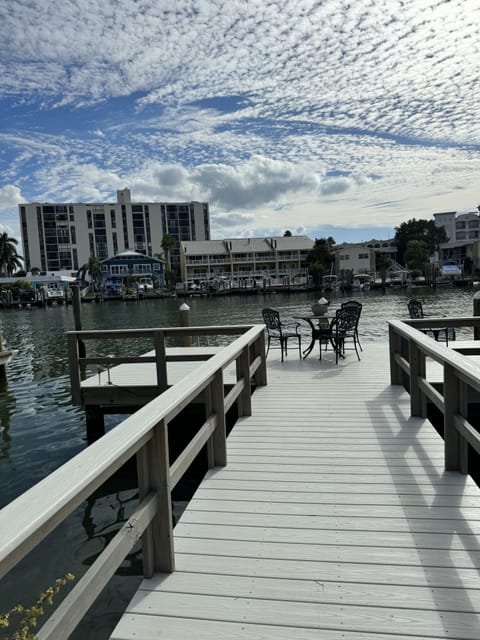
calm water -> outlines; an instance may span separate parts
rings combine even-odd
[[[71,405],[65,332],[74,328],[71,306],[41,309],[0,310],[0,332],[7,346],[20,351],[8,366],[6,378],[0,381],[0,508],[86,447],[84,412]],[[26,560],[0,583],[0,612],[19,602],[28,604],[58,576],[70,571],[78,577],[82,575],[135,505],[136,491],[128,486],[128,479],[120,478],[106,486],[79,509]],[[285,317],[308,313],[310,305],[320,295],[300,293],[218,298],[193,298],[186,300],[191,308],[192,325],[261,323],[262,306],[275,306]],[[178,324],[178,309],[183,299],[164,299],[139,302],[116,302],[82,305],[82,321],[85,329],[123,328],[173,326]],[[73,638],[106,639],[140,579],[142,567],[137,549],[129,558]],[[413,292],[370,292],[354,296],[364,304],[360,329],[363,346],[368,348],[368,342],[387,338],[387,319],[407,317],[406,302]],[[472,315],[472,290],[445,289],[435,292],[421,289],[413,293],[424,302],[424,310],[435,315]]]

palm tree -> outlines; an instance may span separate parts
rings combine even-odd
[[[163,237],[161,242],[161,246],[163,250],[168,269],[171,270],[171,263],[170,256],[171,250],[175,247],[176,243],[176,238],[172,235],[167,233]]]
[[[9,236],[7,232],[0,233],[0,272],[3,272],[10,276],[15,272],[17,268],[22,266],[21,261],[23,258],[17,252],[18,240]]]
[[[94,286],[99,285],[103,278],[103,274],[102,263],[96,256],[91,256],[88,260],[88,262],[84,264],[80,268],[77,273],[77,277],[85,283],[88,275],[90,279]]]

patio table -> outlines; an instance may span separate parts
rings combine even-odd
[[[303,360],[310,354],[314,347],[316,340],[322,341],[320,340],[330,341],[334,349],[336,348],[334,344],[331,340],[331,334],[330,330],[332,321],[337,317],[335,313],[329,312],[331,313],[320,315],[307,314],[300,316],[292,316],[296,319],[305,321],[309,324],[311,331],[311,341],[307,348],[303,352]],[[320,359],[321,357],[321,342],[320,344]]]

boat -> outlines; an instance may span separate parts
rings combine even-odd
[[[399,271],[394,271],[390,272],[386,279],[386,285],[392,288],[405,288],[411,285],[410,273],[406,270],[401,270]]]
[[[44,288],[45,296],[45,302],[50,305],[54,303],[59,304],[63,304],[65,301],[65,295],[63,289],[51,286],[49,286]]]
[[[358,274],[354,276],[351,287],[351,291],[369,291],[371,287],[371,276],[368,274]]]
[[[152,279],[149,277],[141,277],[137,282],[137,286],[139,294],[153,294],[154,292],[154,287]]]
[[[340,288],[340,282],[338,276],[331,274],[322,277],[322,289],[325,291],[332,291],[336,290]]]
[[[127,301],[138,301],[139,297],[139,295],[137,289],[131,288],[126,288],[126,289],[122,296],[122,300]]]
[[[440,275],[436,279],[436,286],[447,286],[451,285],[460,286],[464,286],[467,284],[468,280],[464,278],[462,270],[460,266],[456,262],[451,260],[441,265],[440,270]]]

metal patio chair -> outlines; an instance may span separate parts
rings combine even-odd
[[[355,326],[356,341],[361,351],[363,351],[360,341],[359,337],[358,328],[360,317],[362,309],[362,304],[355,300],[349,300],[341,303],[341,309],[345,309],[349,313],[354,314],[356,318],[356,328]]]
[[[432,328],[418,329],[423,333],[432,337],[437,341],[445,341],[447,347],[449,340],[456,340],[456,333],[454,327],[439,327],[437,328]],[[420,300],[414,298],[407,301],[407,307],[409,312],[410,318],[415,319],[425,318],[429,314],[424,314],[423,310],[423,306]]]
[[[336,312],[336,316],[330,325],[331,341],[334,348],[336,357],[336,364],[340,358],[344,358],[346,349],[354,349],[356,353],[358,360],[360,360],[360,355],[357,346],[359,345],[357,337],[358,311],[354,313],[346,309],[341,308]],[[353,347],[346,347],[346,344],[349,339],[353,343]]]
[[[284,355],[287,355],[288,349],[288,342],[289,338],[297,340],[300,360],[302,358],[301,345],[301,340],[302,336],[299,332],[300,323],[290,323],[282,322],[279,312],[270,308],[263,308],[262,313],[263,318],[267,331],[267,356],[273,339],[273,341],[279,341],[279,347],[281,350],[281,361],[284,362]]]

